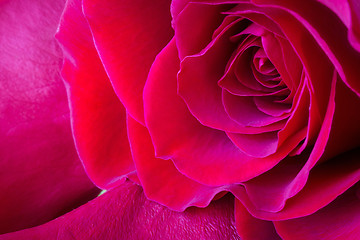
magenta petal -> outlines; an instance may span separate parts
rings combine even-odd
[[[290,104],[280,103],[275,100],[278,98],[270,96],[269,97],[263,96],[259,96],[261,97],[254,97],[254,101],[258,109],[263,112],[274,117],[284,115],[282,114],[288,113],[290,112],[291,106]]]
[[[246,97],[233,95],[223,89],[223,103],[226,111],[231,118],[242,126],[245,127],[261,127],[270,125],[280,121],[288,117],[290,114],[285,114],[281,116],[271,116],[258,109],[254,101],[254,97]]]
[[[284,239],[298,240],[309,239],[345,240],[352,239],[358,239],[360,235],[360,229],[359,225],[360,221],[360,209],[359,188],[359,184],[356,185],[340,196],[329,205],[310,215],[305,217],[283,221],[274,222],[276,229],[280,236]]]
[[[211,41],[214,33],[221,23],[226,16],[220,13],[228,8],[225,6],[217,6],[195,3],[189,3],[181,13],[173,18],[173,26],[175,30],[175,35],[176,43],[178,48],[180,60],[183,60],[183,58],[190,55],[197,54],[203,50]],[[178,5],[177,1],[173,1],[172,7],[174,10],[174,5]]]
[[[135,170],[132,160],[126,130],[126,113],[125,109],[115,94],[94,46],[91,34],[86,21],[82,14],[80,3],[75,1],[68,1],[64,12],[62,18],[57,38],[62,45],[65,57],[62,74],[66,82],[70,102],[73,132],[78,152],[89,176],[99,187],[108,189],[116,185],[118,181],[122,181],[125,175]]]
[[[252,214],[258,218],[270,220],[284,220],[309,215],[332,202],[337,197],[342,194],[360,180],[360,165],[358,159],[360,155],[359,150],[356,150],[342,155],[312,169],[308,178],[302,173],[297,175],[297,179],[293,180],[290,185],[279,182],[281,184],[274,184],[268,182],[269,178],[263,178],[267,186],[272,186],[271,189],[266,189],[265,185],[262,186],[265,191],[262,195],[257,192],[260,201],[262,201],[268,205],[266,201],[266,196],[272,198],[266,192],[271,191],[279,198],[279,191],[284,185],[286,191],[284,196],[288,197],[293,195],[293,185],[300,185],[303,180],[307,181],[306,185],[294,196],[287,200],[286,204],[280,211],[274,212],[268,212],[257,209],[251,202],[241,189],[237,189],[234,191],[239,197],[241,201]],[[284,177],[283,180],[288,181],[284,173]],[[271,180],[275,183],[276,183],[276,180]]]
[[[242,204],[237,200],[235,200],[235,212],[236,228],[238,233],[242,240],[281,240],[280,236],[276,232],[273,222],[264,220],[258,219],[252,216]]]
[[[59,73],[61,66],[61,52],[54,38],[55,31],[64,5],[63,1],[40,1],[14,0],[12,1],[1,1],[0,30],[0,156],[0,233],[4,233],[31,227],[44,223],[84,203],[96,196],[98,190],[88,179],[77,156],[72,137],[70,126],[69,111],[65,89]]]
[[[161,239],[165,240],[182,239],[212,239],[216,240],[229,239],[240,240],[235,229],[233,215],[233,206],[234,202],[233,198],[229,195],[212,203],[209,207],[203,209],[197,208],[192,208],[180,213],[172,211],[154,202],[147,200],[140,187],[130,182],[125,183],[109,191],[101,196],[77,209],[53,221],[35,228],[25,230],[0,236],[0,240],[43,240],[54,239],[61,240],[76,239],[80,240],[95,239],[132,239],[136,240],[149,239]]]
[[[274,153],[277,149],[278,145],[278,141],[277,132],[267,132],[259,134],[246,134],[226,133],[229,137],[234,143],[234,144],[247,154],[253,157],[258,157],[260,158],[268,156]]]
[[[107,1],[95,0],[84,0],[83,5],[84,13],[89,23],[94,38],[95,44],[106,71],[114,87],[117,94],[129,113],[137,120],[143,122],[143,111],[142,92],[144,87],[148,72],[155,57],[171,38],[173,31],[170,25],[171,20],[170,11],[170,0],[154,0],[150,1],[134,0],[124,0],[120,1],[116,0]]]
[[[145,127],[130,117],[128,118],[128,132],[138,176],[145,193],[148,198],[158,202],[176,211],[184,211],[187,207],[192,206],[204,207],[208,205],[215,195],[224,189],[224,187],[211,187],[200,184],[188,178],[180,173],[176,168],[171,160],[166,160],[155,157],[154,149],[151,140],[149,133]]]
[[[242,127],[240,126],[229,117],[222,104],[222,90],[217,83],[223,76],[227,63],[230,58],[232,53],[236,48],[236,44],[230,41],[230,36],[235,35],[237,25],[230,25],[220,34],[199,54],[185,57],[181,62],[180,71],[178,74],[178,93],[183,98],[192,114],[204,125],[217,129],[228,131],[239,132]]]
[[[354,2],[354,4],[356,0],[355,1],[351,0],[317,0],[329,8],[337,14],[337,15],[348,28],[350,26],[351,18],[351,12],[350,14],[351,9],[349,5],[352,5],[348,3]]]
[[[350,42],[355,49],[359,52],[360,52],[360,5],[358,1],[354,0],[348,0],[349,7],[351,14],[351,19],[350,28],[348,33],[348,37]],[[344,17],[349,17],[349,16],[348,12],[341,14],[346,16]]]

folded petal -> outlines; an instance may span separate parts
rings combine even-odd
[[[326,207],[308,216],[290,220],[273,222],[277,231],[281,237],[285,240],[319,239],[336,240],[358,239],[360,232],[360,209],[359,188],[359,184],[356,185],[344,193]]]
[[[129,116],[128,123],[128,132],[138,176],[145,193],[148,198],[166,206],[176,211],[184,211],[188,206],[207,207],[215,195],[224,189],[224,187],[212,187],[200,184],[186,177],[178,171],[171,160],[166,160],[155,157],[154,148],[149,133],[146,128]]]
[[[172,37],[173,31],[171,27],[170,4],[170,0],[157,0],[153,1],[131,0],[124,0],[120,1],[114,0],[109,1],[93,0],[84,0],[83,5],[84,13],[89,23],[94,38],[95,44],[106,71],[119,98],[133,118],[143,123],[143,108],[142,93],[148,73],[152,63],[156,56]]]
[[[280,236],[276,232],[273,222],[264,220],[258,219],[252,216],[242,204],[238,200],[235,203],[235,214],[236,228],[239,235],[243,240],[281,240]]]
[[[57,38],[62,46],[65,58],[62,73],[64,79],[66,83],[70,104],[72,125],[76,146],[81,159],[89,176],[97,186],[108,189],[116,185],[118,181],[122,181],[125,175],[135,170],[132,160],[126,130],[126,112],[124,107],[117,97],[108,78],[95,48],[88,24],[82,14],[80,2],[76,0],[69,0],[62,17]]]
[[[350,13],[352,14],[343,14],[347,17],[349,17],[349,15],[351,15],[350,30],[349,28],[348,37],[350,42],[355,49],[359,52],[360,52],[360,4],[355,0],[348,0],[348,8],[350,9]]]

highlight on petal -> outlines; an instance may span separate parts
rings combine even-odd
[[[0,235],[0,240],[56,239],[60,240],[77,239],[160,239],[168,240],[173,239],[209,239],[220,240],[224,239],[241,240],[237,234],[234,226],[233,209],[234,202],[232,197],[228,195],[212,203],[206,208],[191,208],[181,213],[172,211],[158,204],[147,199],[143,193],[141,187],[129,182],[125,182],[90,202],[55,220],[40,226],[9,234]]]
[[[359,52],[360,52],[360,3],[355,0],[349,0],[347,1],[349,6],[351,19],[350,26],[349,25],[350,28],[348,32],[348,37],[350,42],[355,49]]]
[[[39,225],[51,220],[77,207],[95,197],[99,191],[91,182],[86,175],[76,152],[71,134],[68,103],[64,86],[60,76],[62,54],[54,38],[55,31],[64,5],[64,1],[14,0],[15,1],[1,1],[0,21],[0,140],[0,234],[23,229]]]
[[[62,74],[66,84],[71,112],[72,128],[77,150],[82,161],[89,176],[96,185],[105,189],[109,189],[125,179],[124,177],[135,170],[132,159],[126,129],[126,111],[124,107],[117,97],[107,76],[94,45],[92,36],[85,18],[82,13],[80,2],[75,0],[71,0],[67,2],[56,37],[62,46],[64,54],[64,62]]]
[[[171,0],[154,0],[150,1],[134,0],[124,0],[120,1],[116,0],[107,1],[95,0],[83,0],[83,10],[92,32],[96,48],[98,51],[104,67],[119,98],[131,116],[140,122],[144,122],[142,93],[149,69],[156,56],[172,37],[173,31],[171,27],[170,4]]]

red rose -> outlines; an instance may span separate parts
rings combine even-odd
[[[227,191],[235,195],[235,215],[237,231],[242,239],[354,239],[360,234],[357,190],[360,173],[359,163],[360,127],[359,99],[360,91],[360,43],[360,6],[355,0],[308,0],[300,2],[282,0],[202,1],[173,0],[143,1],[119,1],[75,0],[67,2],[57,36],[64,53],[63,77],[65,81],[70,104],[72,126],[77,150],[89,176],[96,185],[104,189],[117,189],[127,177],[142,186],[146,197],[176,211],[183,211],[190,206],[205,207],[214,199],[221,198]]]
[[[79,153],[95,183],[104,188],[112,188],[121,176],[128,176],[141,184],[147,197],[177,211],[182,211],[190,206],[206,207],[216,194],[229,190],[236,198],[236,214],[238,234],[245,239],[257,239],[264,235],[285,238],[315,238],[319,233],[328,238],[338,236],[331,231],[333,223],[358,229],[347,221],[339,220],[327,224],[330,229],[325,233],[313,221],[337,207],[338,201],[353,195],[342,193],[354,191],[360,176],[356,155],[360,141],[359,112],[354,110],[360,106],[359,92],[360,56],[357,50],[355,3],[341,1],[342,9],[328,2],[307,1],[302,3],[283,1],[214,1],[172,1],[171,8],[173,33],[170,24],[168,1],[158,1],[150,3],[118,1],[83,1],[82,10],[87,22],[74,21],[75,11],[70,7],[64,14],[58,37],[68,56],[63,73],[67,81],[71,101],[74,131]],[[95,45],[93,56],[79,53],[90,47],[79,48],[75,36],[69,34],[75,30],[82,33],[88,30],[88,45]],[[91,65],[101,60],[110,82],[100,81],[101,78]],[[298,228],[310,223],[314,229],[304,228],[300,234],[292,230],[295,223]],[[337,214],[349,214],[348,210]],[[352,234],[343,232],[348,238]],[[138,179],[132,174],[136,171]],[[312,214],[309,218],[300,218]]]
[[[77,154],[72,137],[68,104],[66,93],[60,74],[63,57],[61,50],[54,37],[65,2],[60,0],[50,2],[38,0],[31,1],[23,0],[1,1],[0,20],[0,88],[1,92],[0,113],[0,166],[0,239],[95,239],[167,239],[191,237],[193,232],[198,237],[205,239],[227,238],[238,239],[233,223],[233,199],[229,196],[213,203],[205,209],[189,209],[182,213],[173,212],[146,198],[141,188],[129,181],[115,187],[98,197],[100,190],[94,186],[86,175]],[[88,49],[89,57],[92,49]],[[100,64],[98,69],[103,70]],[[212,226],[210,229],[203,226]]]

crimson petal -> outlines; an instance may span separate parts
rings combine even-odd
[[[120,1],[116,0],[107,1],[95,0],[83,0],[83,7],[85,16],[89,23],[94,39],[95,44],[110,80],[114,87],[117,94],[127,110],[136,120],[143,122],[143,106],[142,93],[149,69],[158,52],[164,47],[171,38],[173,31],[170,25],[171,20],[170,11],[170,0],[157,0],[153,1],[131,0],[124,0]]]
[[[184,211],[187,207],[192,206],[204,207],[208,205],[215,195],[224,189],[223,187],[211,187],[200,184],[188,178],[180,173],[176,168],[171,160],[166,160],[155,157],[154,148],[149,133],[146,128],[129,116],[128,123],[128,131],[134,160],[140,181],[146,195],[150,199],[156,201],[176,211]]]
[[[242,204],[238,200],[235,203],[235,214],[236,228],[238,233],[242,240],[281,240],[280,236],[276,232],[273,222],[264,220],[258,219],[252,216]]]
[[[94,46],[91,34],[86,21],[82,13],[80,2],[75,0],[69,0],[64,11],[57,36],[57,37],[63,48],[65,58],[62,73],[66,83],[70,104],[73,132],[77,149],[81,159],[89,176],[97,186],[108,189],[116,185],[118,181],[123,181],[123,176],[135,170],[132,160],[126,130],[126,112],[123,106],[115,94]]]
[[[360,209],[359,188],[359,184],[356,185],[340,196],[332,203],[317,212],[305,217],[283,221],[274,222],[275,227],[280,236],[284,239],[298,240],[307,239],[317,239],[338,240],[357,239],[360,234],[359,221],[360,223]]]

